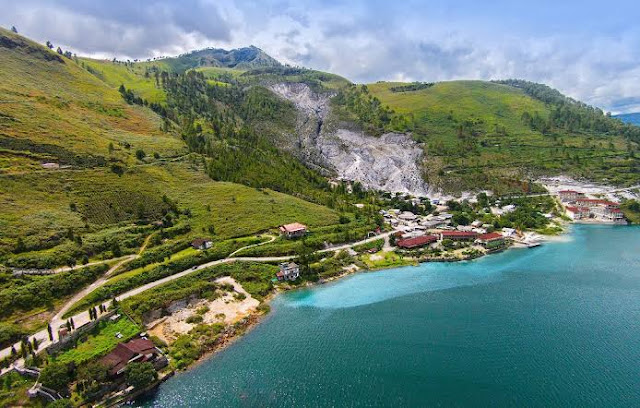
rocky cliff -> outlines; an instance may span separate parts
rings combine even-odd
[[[296,130],[296,145],[292,148],[307,164],[344,179],[359,181],[366,187],[385,191],[409,193],[416,195],[426,195],[429,190],[421,175],[420,165],[423,155],[423,149],[406,134],[388,133],[378,137],[370,136],[361,131],[349,129],[331,118],[330,98],[334,95],[316,93],[305,83],[279,83],[269,87],[273,92],[294,104],[298,110],[298,116]]]

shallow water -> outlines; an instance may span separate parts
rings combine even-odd
[[[464,263],[435,263],[354,275],[332,283],[279,296],[274,302],[271,316],[231,347],[185,373],[178,374],[160,387],[155,395],[141,405],[152,406],[470,406],[640,406],[640,227],[575,226],[569,240],[547,244],[539,248],[514,250]]]

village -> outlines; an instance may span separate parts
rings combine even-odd
[[[240,251],[262,246],[303,243],[317,234],[314,229],[296,221],[279,226],[265,235],[270,239],[251,244],[232,253],[229,257],[203,265],[197,265],[176,275],[196,274],[210,266],[254,260],[270,264],[273,269],[269,284],[278,291],[319,283],[362,269],[372,270],[421,262],[468,260],[510,248],[534,248],[542,244],[546,235],[562,233],[569,222],[622,224],[626,222],[619,203],[573,190],[561,190],[554,193],[521,197],[492,197],[483,193],[461,200],[440,201],[401,195],[387,195],[387,209],[377,209],[378,227],[368,231],[365,238],[354,242],[333,245],[325,242],[323,247],[306,254],[236,258],[231,256]],[[37,380],[27,391],[30,397],[54,401],[70,396],[60,391],[45,386],[40,378],[60,361],[78,361],[95,372],[79,371],[76,389],[95,400],[124,402],[152,388],[187,364],[182,361],[171,363],[172,359],[182,360],[184,354],[168,346],[197,333],[209,344],[207,350],[221,347],[254,322],[265,301],[256,298],[231,277],[225,275],[211,282],[215,295],[208,298],[194,297],[172,301],[164,307],[145,313],[141,322],[125,314],[115,300],[90,308],[87,313],[69,318],[57,327],[47,327],[48,334],[24,340],[11,350],[12,365],[4,369],[3,374],[12,371]],[[214,241],[204,236],[190,241],[190,249],[204,255],[213,248]],[[78,350],[88,347],[103,347],[79,360],[75,360]],[[42,353],[51,360],[42,368]],[[364,209],[364,204],[354,204],[359,209]],[[132,296],[147,288],[139,288]],[[126,299],[126,293],[117,299]]]

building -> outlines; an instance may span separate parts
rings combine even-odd
[[[421,236],[400,240],[396,243],[398,247],[404,249],[412,249],[424,246],[435,242],[438,240],[438,236],[434,235],[423,235]]]
[[[304,225],[298,222],[294,223],[283,225],[279,227],[280,233],[284,236],[288,238],[292,238],[301,237],[305,235],[307,231],[307,227]]]
[[[167,365],[168,361],[161,351],[149,340],[144,338],[138,338],[125,343],[119,343],[115,349],[101,359],[100,363],[106,367],[109,375],[115,377],[124,373],[128,364],[135,362],[152,362],[157,370]]]
[[[279,281],[293,281],[297,279],[300,275],[300,271],[299,267],[296,263],[292,262],[286,262],[280,264],[280,271],[275,275]]]
[[[575,207],[583,207],[594,208],[600,206],[610,208],[619,208],[619,204],[611,201],[600,199],[596,199],[580,198],[575,201]]]
[[[506,242],[505,237],[501,234],[497,232],[492,232],[488,233],[482,234],[478,236],[476,242],[488,249],[493,249],[498,248],[504,246]]]
[[[203,250],[208,249],[212,247],[212,241],[205,239],[204,239],[199,238],[192,241],[191,246],[195,249],[199,250]]]
[[[584,198],[575,200],[575,206],[571,207],[567,207],[567,214],[573,219],[580,219],[592,216],[599,219],[618,222],[624,221],[624,215],[618,203],[606,200],[598,199],[589,199]],[[576,218],[576,213],[575,209],[579,209],[580,213],[579,218]]]
[[[414,213],[408,211],[404,211],[399,215],[398,216],[399,219],[407,221],[412,221],[416,219],[417,217],[417,215],[413,214]]]
[[[561,201],[566,202],[571,202],[583,197],[584,197],[584,194],[573,190],[563,190],[558,192],[558,195]]]
[[[624,215],[622,211],[619,207],[615,206],[605,205],[601,205],[603,206],[598,206],[591,209],[591,210],[597,217],[608,220],[613,221],[620,221],[624,220]]]
[[[473,240],[477,238],[478,234],[472,231],[442,231],[438,234],[440,235],[440,240],[448,239],[461,241],[462,240]]]
[[[570,206],[566,207],[566,212],[567,216],[573,220],[578,220],[582,219],[589,218],[590,214],[590,209],[587,207],[581,207]]]

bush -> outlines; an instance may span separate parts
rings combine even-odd
[[[73,379],[71,372],[66,364],[51,362],[42,370],[39,379],[40,382],[47,387],[60,391],[64,390]]]
[[[189,316],[186,320],[187,323],[191,324],[195,324],[200,323],[203,321],[203,317],[200,315],[191,315],[193,316]]]
[[[152,364],[148,362],[141,363],[132,363],[127,367],[126,374],[127,383],[137,389],[146,387],[152,383],[157,379],[157,373]]]

